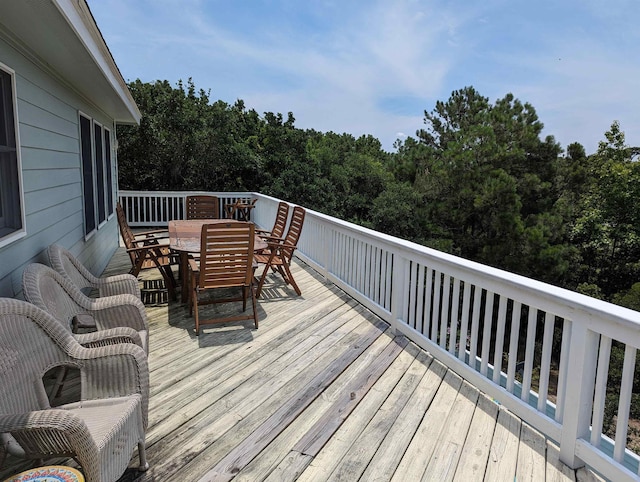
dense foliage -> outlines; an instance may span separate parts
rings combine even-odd
[[[166,81],[129,83],[129,87],[143,114],[140,126],[119,126],[119,184],[121,189],[162,190],[259,191],[396,236],[633,308],[640,309],[640,164],[632,159],[639,151],[626,146],[620,126],[614,122],[595,154],[587,155],[581,144],[573,143],[564,151],[551,135],[541,140],[542,125],[533,106],[508,95],[492,103],[470,86],[453,92],[447,101],[438,101],[432,111],[424,113],[424,128],[396,146],[396,153],[385,152],[375,137],[296,129],[293,114],[258,113],[239,100],[234,105],[211,100],[207,91],[197,90],[190,80],[173,87]]]

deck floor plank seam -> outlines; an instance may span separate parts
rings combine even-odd
[[[244,384],[245,391],[234,390],[219,403],[221,415],[212,406],[193,417],[186,426],[181,426],[178,431],[170,435],[171,439],[176,437],[190,448],[193,456],[183,465],[182,470],[187,479],[197,479],[196,475],[207,463],[211,467],[238,443],[249,435],[284,403],[290,400],[298,390],[324,371],[349,347],[368,337],[382,334],[385,328],[384,324],[373,325],[364,318],[355,317],[352,319],[355,326],[337,329],[310,349],[300,350],[305,353],[296,353],[296,358],[280,366],[271,365],[258,372],[259,380]]]
[[[299,476],[298,481],[305,482],[326,481],[344,455],[349,449],[358,436],[371,420],[388,397],[390,392],[399,382],[414,362],[419,353],[419,349],[410,343],[406,350],[399,354],[393,363],[340,427],[333,437],[328,441]],[[292,451],[293,455],[297,454]]]
[[[174,438],[189,437],[189,433],[203,426],[206,431],[208,425],[215,423],[220,426],[219,430],[221,434],[223,423],[219,419],[227,419],[230,407],[238,414],[250,413],[250,405],[259,405],[261,400],[275,395],[279,389],[299,377],[304,376],[304,370],[316,365],[321,369],[324,361],[341,352],[340,339],[345,343],[357,340],[359,328],[363,330],[366,326],[357,316],[350,316],[348,321],[335,329],[325,337],[319,340],[310,338],[297,344],[295,348],[268,365],[257,363],[223,382],[208,392],[206,397],[197,398],[176,413],[188,419],[185,424],[178,418],[177,424],[175,415],[164,424],[159,424],[150,431],[152,438],[158,427],[163,426],[162,437],[169,437],[169,445]],[[197,433],[194,439],[199,439],[204,433]],[[198,379],[194,376],[194,383],[198,383]],[[189,444],[190,440],[185,440],[184,444]]]
[[[402,411],[417,387],[428,371],[428,366],[416,357],[406,372],[396,385],[392,387],[386,399],[374,416],[356,438],[329,477],[329,481],[352,480],[359,480],[365,470],[393,424]]]
[[[362,476],[361,480],[369,480],[374,479],[387,480],[391,479],[419,425],[433,400],[442,381],[447,371],[446,367],[439,362],[434,360],[425,352],[421,351],[418,355],[419,359],[428,366],[428,371],[414,391],[401,414],[397,417]]]
[[[268,478],[272,478],[271,472],[280,466],[279,472],[281,476],[287,478],[295,474],[286,474],[286,470],[294,470],[296,477],[313,458],[301,454],[291,448],[312,432],[320,419],[324,417],[327,412],[332,410],[343,395],[352,393],[362,373],[368,373],[372,370],[371,366],[382,353],[389,350],[395,350],[396,343],[390,343],[386,337],[380,337],[353,363],[302,413],[287,427],[280,433],[276,439],[236,476],[239,481],[251,482]],[[386,376],[389,370],[385,370],[378,378]],[[287,464],[287,458],[291,463]],[[394,358],[391,362],[396,363]]]
[[[338,342],[341,337],[345,336],[361,322],[352,310],[337,317],[332,321],[322,326],[321,330],[299,339],[294,337],[285,344],[288,350],[284,351],[277,349],[265,352],[263,357],[252,359],[248,364],[240,366],[238,370],[218,371],[211,377],[207,377],[204,381],[196,375],[186,378],[186,384],[182,386],[184,395],[173,401],[173,407],[169,414],[175,414],[176,409],[191,412],[202,403],[200,396],[206,394],[206,400],[210,403],[236,390],[234,397],[244,396],[239,393],[250,391],[253,384],[268,383],[270,374],[274,376],[280,370],[284,369],[298,357],[309,356],[326,348],[330,348],[332,343]],[[245,388],[239,388],[244,383]]]
[[[381,326],[376,326],[375,329],[367,330],[359,340],[346,352],[337,358],[298,391],[288,400],[283,403],[279,409],[257,428],[239,445],[230,452],[200,480],[229,480],[246,465],[308,406],[361,354],[384,332]]]

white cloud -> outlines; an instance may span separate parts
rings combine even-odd
[[[505,0],[489,0],[476,5],[412,0],[334,3],[278,2],[247,4],[162,0],[131,2],[123,0],[102,0],[90,3],[96,19],[126,79],[166,79],[172,82],[193,76],[197,88],[212,89],[211,98],[234,102],[238,97],[256,111],[293,112],[299,127],[321,130],[375,135],[388,150],[401,132],[413,136],[423,125],[423,110],[432,110],[437,100],[447,100],[452,90],[471,85],[493,100],[512,91],[520,100],[532,103],[546,127],[545,134],[554,134],[564,147],[572,141],[582,142],[591,153],[614,119],[620,120],[629,144],[640,145],[640,124],[636,85],[640,70],[636,61],[639,32],[628,27],[638,24],[640,13],[626,0],[608,2],[606,15],[593,13],[601,8],[597,2],[514,4]],[[405,99],[404,109],[385,109],[387,99]],[[592,25],[608,29],[594,36]]]

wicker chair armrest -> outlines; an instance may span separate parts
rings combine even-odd
[[[96,321],[96,325],[99,330],[125,326],[130,327],[136,330],[148,330],[148,323],[145,308],[141,300],[133,295],[125,294],[91,300],[91,304],[88,308]]]
[[[128,343],[137,345],[144,348],[142,338],[139,333],[135,329],[128,327],[118,327],[94,332],[85,334],[78,334],[74,336],[81,345],[87,348],[93,348],[103,346],[107,346],[120,343]]]
[[[71,454],[76,452],[78,447],[83,447],[90,452],[94,450],[90,447],[86,447],[86,441],[91,440],[91,435],[84,421],[69,411],[61,409],[47,409],[38,411],[32,411],[19,414],[5,415],[0,416],[0,432],[9,433],[13,436],[5,449],[9,453],[23,457],[41,456],[41,454]],[[18,444],[22,441],[26,441],[24,447]]]
[[[149,381],[149,373],[146,353],[141,347],[130,343],[119,343],[119,344],[90,348],[85,348],[78,345],[70,353],[83,373],[81,389],[81,400],[90,400],[133,395],[139,393],[142,397],[142,409],[145,430],[147,425],[148,415]]]
[[[61,409],[44,409],[46,410],[31,411],[18,414],[0,415],[0,432],[14,432],[52,429],[50,430],[63,430],[65,431],[74,430],[78,431],[87,430],[86,434],[88,435],[88,431],[84,421],[68,411]]]
[[[120,274],[103,278],[99,278],[97,283],[100,297],[112,296],[124,293],[129,293],[135,296],[139,299],[141,298],[141,294],[139,284],[137,278],[130,274]]]

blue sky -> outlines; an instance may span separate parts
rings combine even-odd
[[[640,146],[640,6],[637,0],[485,0],[481,2],[432,0],[263,0],[259,1],[179,0],[89,0],[90,8],[125,80],[168,80],[173,84],[191,77],[198,89],[210,90],[212,99],[234,103],[237,98],[261,114],[267,111],[295,114],[297,128],[375,135],[389,151],[395,139],[413,135],[423,126],[424,110],[432,111],[437,100],[447,101],[452,91],[470,85],[493,102],[509,93],[533,105],[545,127],[542,135],[554,135],[563,148],[578,141],[592,154],[614,120],[619,121],[628,145]]]

